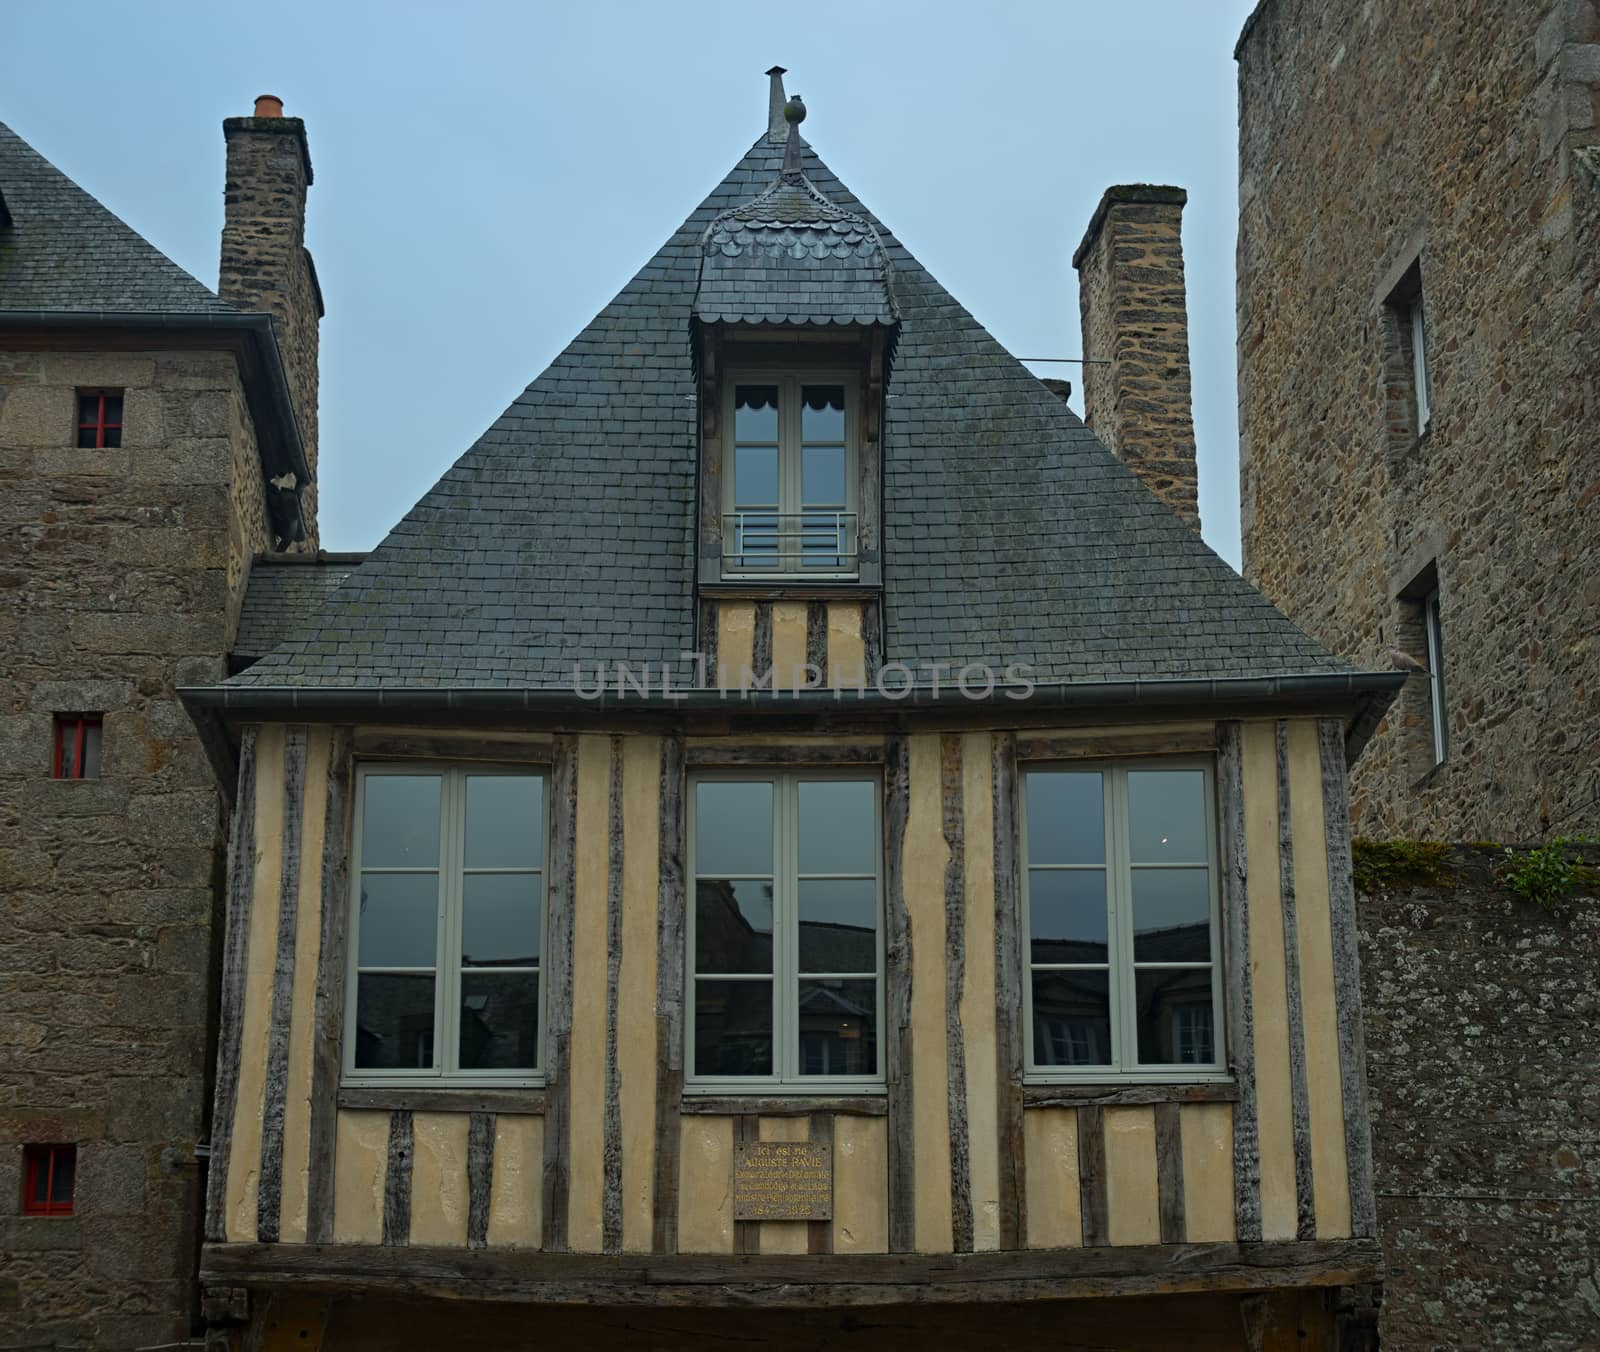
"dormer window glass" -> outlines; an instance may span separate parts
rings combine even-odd
[[[724,559],[728,572],[744,576],[825,577],[854,576],[857,564],[856,448],[853,427],[857,383],[847,372],[798,373],[735,373],[727,380],[727,422],[732,428],[732,456],[724,486]]]

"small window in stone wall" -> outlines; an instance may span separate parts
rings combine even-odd
[[[82,448],[120,448],[122,438],[123,408],[123,392],[119,390],[80,391],[78,397],[77,447]]]
[[[69,1216],[73,1213],[76,1164],[76,1146],[69,1144],[32,1144],[24,1146],[22,1214],[26,1216],[53,1217]]]
[[[100,775],[103,726],[102,715],[97,713],[64,713],[55,715],[53,763],[53,777],[59,779],[97,779]]]
[[[1449,752],[1448,708],[1445,679],[1444,626],[1438,563],[1432,561],[1399,591],[1397,647],[1420,667],[1412,671],[1400,698],[1400,712],[1409,770],[1413,781],[1419,780],[1444,763]]]
[[[1408,444],[1429,431],[1432,411],[1426,316],[1419,259],[1408,268],[1385,302],[1382,326],[1384,394],[1390,439]]]

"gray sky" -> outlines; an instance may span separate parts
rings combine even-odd
[[[767,66],[782,64],[810,110],[805,134],[833,170],[1009,350],[1021,356],[1081,356],[1073,251],[1104,186],[1121,182],[1176,183],[1189,189],[1185,240],[1204,537],[1236,567],[1239,561],[1233,283],[1236,198],[1236,70],[1230,54],[1252,0],[1153,0],[957,3],[647,4],[374,3],[280,0],[265,8],[169,0],[59,4],[7,0],[0,51],[0,118],[201,281],[216,285],[223,179],[222,117],[250,113],[256,93],[275,92],[306,123],[315,173],[307,230],[329,311],[322,327],[321,504],[324,547],[368,550],[643,264],[765,128]],[[1080,383],[1076,367],[1036,368]]]

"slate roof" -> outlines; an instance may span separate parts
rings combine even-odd
[[[869,221],[832,203],[802,172],[786,172],[766,192],[719,215],[706,230],[694,315],[702,321],[757,324],[894,325],[898,319],[890,278],[890,266],[881,241]]]
[[[365,555],[323,553],[316,555],[265,555],[253,561],[241,606],[237,634],[231,653],[235,660],[252,661],[266,655],[311,620],[359,566]]]
[[[573,662],[672,661],[691,648],[696,427],[691,322],[706,230],[720,214],[771,189],[784,151],[764,134],[666,244],[399,523],[307,628],[228,684],[232,686],[571,689]],[[1354,670],[1318,646],[1239,577],[1093,437],[1071,410],[1018,362],[866,211],[807,146],[801,169],[834,204],[871,222],[890,260],[901,325],[885,420],[885,659],[1034,664],[1039,682],[1341,674]]]
[[[0,190],[10,217],[10,225],[0,225],[0,312],[239,314],[41,156],[8,127],[0,123]]]

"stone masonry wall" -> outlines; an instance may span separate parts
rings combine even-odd
[[[1263,0],[1240,41],[1239,379],[1245,574],[1307,630],[1362,665],[1386,666],[1379,649],[1395,643],[1421,656],[1420,589],[1435,564],[1442,611],[1449,756],[1434,769],[1427,681],[1414,677],[1356,767],[1351,791],[1358,829],[1373,835],[1530,839],[1600,826],[1600,316],[1595,312],[1600,185],[1587,144],[1600,140],[1600,4],[1595,0],[1455,0],[1449,5],[1375,4],[1368,0]],[[1386,304],[1419,262],[1433,421],[1419,438],[1409,386],[1409,337]]]
[[[1600,1044],[1594,1033],[1600,1014],[1600,890],[1590,883],[1550,913],[1521,900],[1497,874],[1501,852],[1463,847],[1451,851],[1443,878],[1431,886],[1373,887],[1359,899],[1363,997],[1380,1228],[1389,1270],[1381,1328],[1384,1349],[1485,1348],[1554,1351],[1594,1347],[1600,1325]]]
[[[1181,517],[1198,528],[1197,469],[1192,411],[1185,282],[1181,241],[1181,217],[1188,196],[1182,188],[1124,184],[1107,189],[1072,260],[1079,272],[1085,417],[1093,432]]]
[[[0,622],[0,984],[0,1347],[152,1347],[189,1334],[201,1180],[194,1145],[205,1138],[212,958],[223,826],[214,779],[174,687],[217,679],[248,556],[267,547],[260,476],[233,357],[222,352],[0,352]],[[70,1219],[20,1217],[22,1146],[25,1142],[78,1144],[76,1211]],[[103,769],[97,780],[52,780],[53,713],[104,712]],[[126,390],[122,448],[76,449],[75,391],[86,386]]]

